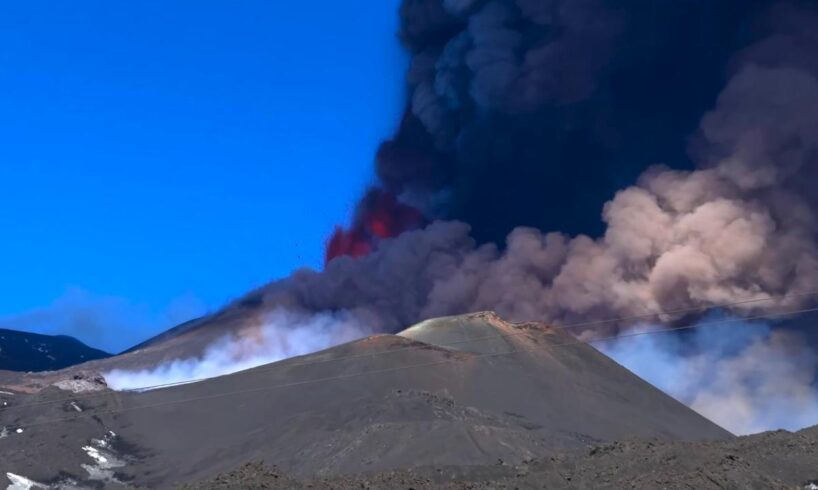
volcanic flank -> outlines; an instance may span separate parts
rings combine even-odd
[[[52,386],[28,395],[17,385],[10,407],[0,412],[0,423],[4,429],[2,470],[40,482],[117,480],[157,488],[208,478],[251,460],[261,460],[301,476],[322,476],[439,465],[470,465],[515,462],[554,451],[614,439],[655,438],[666,440],[726,439],[729,433],[658,390],[566,332],[535,323],[509,324],[489,312],[426,321],[395,335],[375,335],[309,355],[294,358],[206,381],[144,392],[111,392],[72,393]],[[121,464],[99,473],[90,452]],[[70,369],[61,376],[74,377]]]

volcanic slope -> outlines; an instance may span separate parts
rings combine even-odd
[[[729,439],[731,435],[567,333],[538,324],[507,324],[490,312],[426,321],[399,334],[374,336],[308,355],[197,383],[138,393],[95,392],[92,396],[47,388],[35,394],[15,394],[12,407],[0,412],[0,424],[8,429],[0,444],[0,470],[41,482],[54,482],[69,478],[81,482],[94,478],[159,488],[205,479],[249,461],[263,461],[300,477],[317,477],[439,465],[473,465],[520,461],[554,451],[613,440],[655,438],[666,440]],[[103,471],[95,467],[88,447],[123,465]]]

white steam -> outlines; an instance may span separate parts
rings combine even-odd
[[[722,426],[736,434],[748,434],[777,429],[795,430],[818,423],[818,390],[814,385],[818,371],[818,354],[806,344],[800,336],[784,330],[771,331],[767,324],[738,322],[702,327],[685,336],[660,334],[620,338],[598,346],[608,355],[655,386]],[[635,330],[656,330],[656,326],[643,325]]]
[[[229,374],[295,356],[307,354],[360,338],[368,334],[351,316],[344,313],[331,314],[321,313],[312,315],[298,314],[279,308],[270,313],[261,327],[255,327],[235,335],[228,335],[212,343],[201,357],[175,360],[150,369],[134,371],[116,369],[104,374],[107,384],[115,390],[147,389],[169,384],[189,382]]]

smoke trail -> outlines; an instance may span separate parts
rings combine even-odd
[[[699,329],[686,336],[672,335],[654,335],[615,340],[600,346],[602,351],[629,369],[710,419],[737,434],[749,434],[772,429],[795,430],[818,423],[818,356],[795,332],[781,330],[772,331],[766,323],[736,323]],[[655,326],[639,326],[634,331],[653,330]]]
[[[294,314],[282,309],[276,309],[268,315],[265,322],[259,327],[225,336],[210,345],[201,357],[177,360],[149,369],[134,371],[116,369],[103,374],[110,388],[117,390],[137,389],[154,386],[203,379],[232,373],[287,358],[317,351],[365,336],[369,332],[359,326],[358,322],[343,312],[308,316]]]

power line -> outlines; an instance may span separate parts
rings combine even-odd
[[[595,321],[575,323],[565,325],[559,328],[575,328],[585,326],[614,323],[658,317],[683,313],[704,312],[712,310],[767,301],[779,300],[787,298],[792,298],[818,295],[818,289],[811,291],[797,292],[780,295],[776,297],[768,295],[768,296],[706,306],[682,308],[638,315],[628,316]]]
[[[324,382],[341,380],[363,376],[445,364],[455,362],[457,358],[438,361],[387,368],[314,379],[249,389],[217,393],[179,400],[172,400],[159,403],[122,408],[96,411],[67,417],[43,420],[25,425],[26,428],[72,421],[80,419],[160,407],[172,405],[267,391]],[[685,325],[671,328],[645,331],[613,336],[602,337],[585,341],[581,340],[551,344],[547,347],[563,347],[600,342],[693,329],[703,326],[734,323],[809,313],[818,311],[818,307],[785,312],[752,316],[753,317],[736,318],[700,323],[692,323]],[[518,347],[508,352],[498,353],[471,354],[470,359],[498,357],[505,356],[521,352],[532,352],[539,349],[535,348]]]
[[[705,312],[729,307],[784,299],[818,295],[818,290],[789,293],[776,297],[769,296],[704,306],[669,310],[653,313],[585,322],[573,323],[556,326],[549,326],[549,328],[561,330],[570,330],[582,327],[614,323],[633,320],[651,318],[682,313]],[[346,360],[412,351],[425,348],[425,344],[416,346],[388,349],[377,352],[302,362],[291,362],[289,366],[303,366],[333,362],[338,362]],[[83,400],[108,395],[107,391],[85,393],[63,398],[32,403],[19,406],[0,407],[0,412],[14,408],[31,407],[64,402],[79,399]],[[187,380],[158,384],[137,388],[117,390],[123,392],[141,392],[183,385],[202,381],[223,375],[197,378]],[[467,339],[438,344],[441,348],[489,340],[502,339],[525,334],[525,332],[515,332]],[[268,365],[250,369],[261,371],[279,368],[275,363],[288,361],[302,356],[272,362]],[[695,325],[708,325],[707,321]],[[623,334],[616,337],[623,337],[629,334]]]

